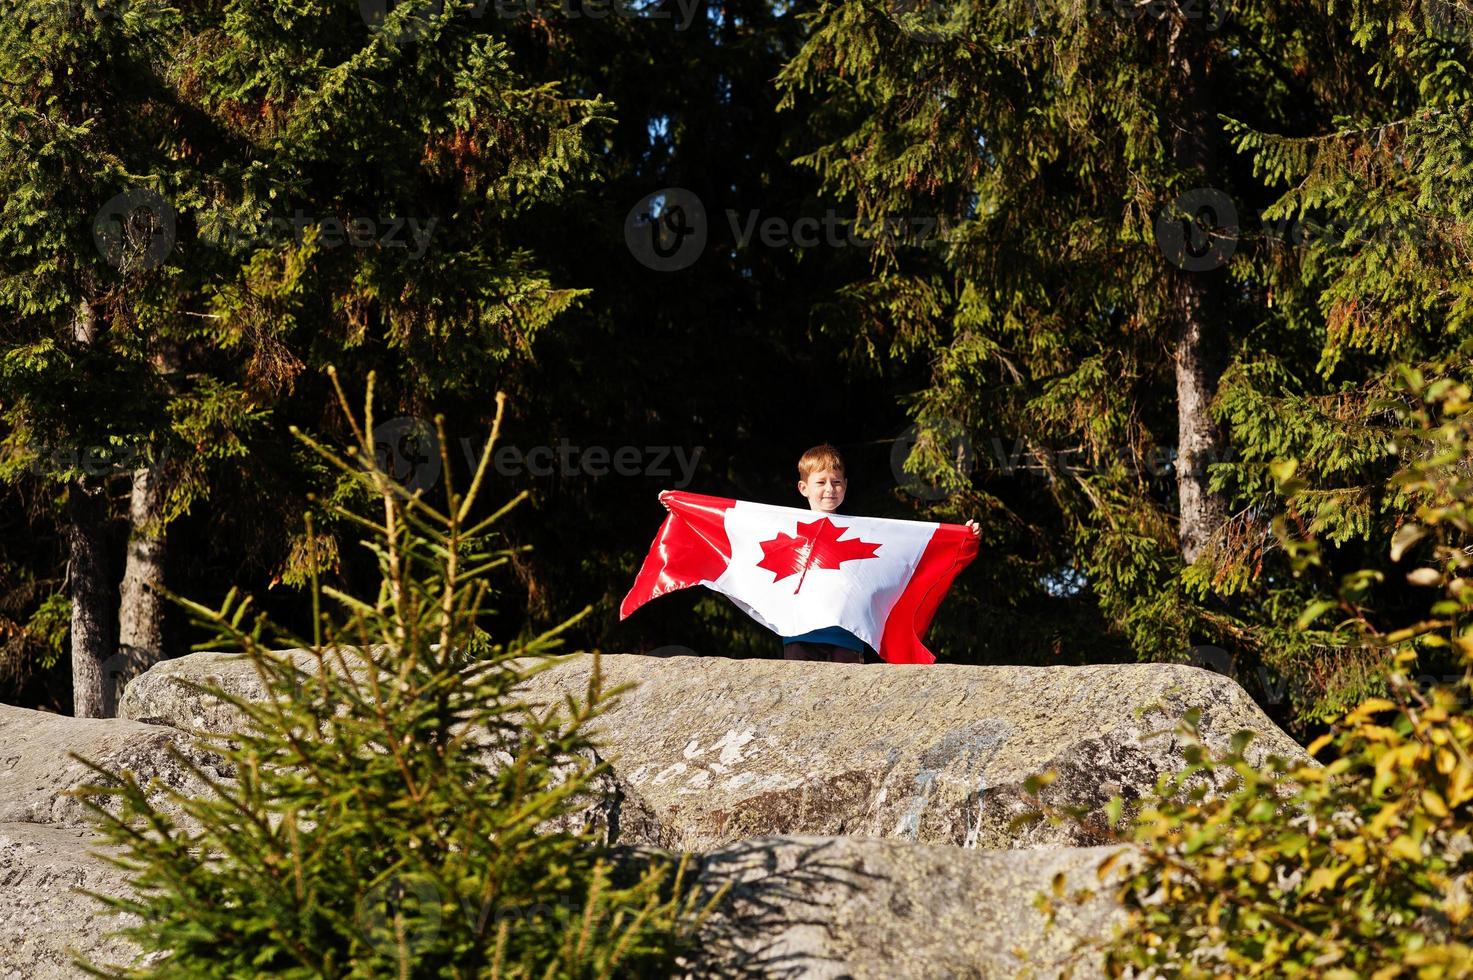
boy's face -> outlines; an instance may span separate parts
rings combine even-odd
[[[801,480],[798,485],[799,492],[807,499],[811,510],[825,512],[834,512],[843,503],[847,482],[841,472],[831,469],[813,471],[805,480]]]

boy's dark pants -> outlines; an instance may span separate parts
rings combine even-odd
[[[795,642],[785,644],[783,650],[785,660],[823,661],[860,664],[864,663],[864,653],[831,644]]]

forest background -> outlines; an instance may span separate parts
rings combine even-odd
[[[1468,378],[1471,13],[1451,0],[1369,3],[1079,0],[603,3],[245,0],[172,6],[161,0],[48,0],[0,12],[0,702],[106,715],[110,682],[198,640],[152,586],[164,585],[210,606],[238,586],[285,623],[304,622],[310,569],[349,590],[371,587],[377,569],[324,504],[356,492],[299,447],[291,426],[342,443],[347,431],[324,373],[333,364],[351,390],[377,371],[380,456],[409,486],[433,490],[442,474],[431,418],[443,413],[449,465],[466,470],[504,389],[510,404],[494,474],[502,491],[531,497],[498,525],[516,548],[519,590],[500,597],[494,626],[529,637],[592,602],[568,649],[777,657],[778,639],[703,589],[672,595],[621,624],[615,611],[663,514],[655,494],[670,487],[795,506],[798,453],[827,440],[847,456],[852,514],[983,523],[982,554],[955,586],[927,639],[943,662],[1057,664],[1152,660],[1194,663],[1235,675],[1275,719],[1303,740],[1383,684],[1378,652],[1353,641],[1368,615],[1384,633],[1430,601],[1415,540],[1392,542],[1413,508],[1390,477],[1416,449],[1393,439],[1398,377]],[[1296,569],[1294,538],[1320,539],[1319,563]],[[1456,672],[1430,645],[1417,669],[1430,679]]]

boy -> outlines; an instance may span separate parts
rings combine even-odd
[[[808,502],[810,509],[822,513],[835,513],[843,502],[847,488],[842,458],[836,448],[827,443],[807,450],[798,461],[798,491]],[[863,664],[867,645],[852,633],[837,626],[829,626],[791,637],[782,637],[784,659]],[[981,528],[974,520],[968,520],[966,525],[979,537]]]

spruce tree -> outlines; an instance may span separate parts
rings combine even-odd
[[[296,527],[303,489],[328,475],[281,438],[286,424],[331,416],[332,400],[307,371],[335,361],[357,376],[375,365],[392,368],[391,396],[405,414],[450,393],[484,393],[579,294],[553,284],[508,231],[513,219],[582,178],[589,166],[588,134],[607,121],[605,102],[563,95],[555,79],[527,78],[512,65],[499,20],[472,20],[455,4],[426,19],[403,5],[383,24],[342,3],[233,0],[174,8],[159,0],[113,5],[67,2],[9,5],[0,14],[0,59],[8,66],[0,95],[0,301],[9,333],[0,386],[6,428],[4,478],[46,488],[70,545],[74,711],[104,714],[119,635],[118,587],[124,582],[123,638],[161,636],[140,604],[153,602],[165,562],[164,528],[223,486],[241,492],[254,514],[235,514],[245,527]],[[110,525],[124,515],[129,521],[128,575],[118,564]],[[312,548],[300,540],[288,553],[334,564],[331,535]],[[308,570],[290,561],[278,575],[301,584]]]
[[[635,853],[614,854],[591,815],[604,810],[599,779],[607,774],[588,726],[625,688],[605,689],[596,657],[585,697],[543,704],[527,697],[526,681],[558,663],[561,627],[527,639],[494,644],[483,628],[495,570],[507,567],[511,554],[497,524],[525,493],[480,519],[473,504],[494,479],[489,473],[502,422],[503,395],[470,485],[460,491],[449,474],[435,504],[398,482],[375,461],[372,374],[362,419],[343,401],[355,440],[344,454],[302,434],[303,442],[360,491],[337,515],[359,527],[381,575],[372,595],[352,595],[313,581],[311,636],[285,631],[256,610],[250,595],[232,593],[216,608],[180,596],[177,601],[214,634],[211,647],[234,651],[257,671],[265,697],[255,701],[206,684],[201,689],[238,709],[243,729],[201,739],[222,760],[225,779],[174,753],[210,789],[194,797],[171,791],[171,810],[160,810],[134,773],[97,767],[100,782],[82,791],[134,887],[129,895],[96,895],[111,908],[134,913],[138,921],[122,930],[151,954],[136,965],[85,964],[94,975],[118,977],[321,977],[580,978],[671,975],[704,916],[725,892],[718,889],[700,909],[680,867]]]
[[[1456,208],[1417,226],[1437,231],[1419,244],[1356,245],[1359,230],[1457,196],[1468,35],[1454,13],[1358,4],[1349,18],[1331,4],[885,4],[840,0],[812,13],[812,38],[779,79],[793,106],[816,104],[818,138],[803,160],[871,217],[926,213],[951,226],[944,251],[882,249],[872,280],[846,292],[870,317],[865,343],[895,357],[919,350],[931,360],[932,377],[913,408],[918,421],[940,435],[948,423],[970,432],[983,468],[974,486],[952,470],[952,510],[987,508],[996,528],[1026,527],[1022,542],[998,535],[1004,553],[1037,557],[999,587],[1016,596],[1058,587],[1060,567],[1082,573],[1082,588],[1141,658],[1181,660],[1220,646],[1262,700],[1297,722],[1331,714],[1371,681],[1335,644],[1293,629],[1312,587],[1295,577],[1270,527],[1285,480],[1309,479],[1290,506],[1353,547],[1375,547],[1374,489],[1390,475],[1383,432],[1368,426],[1395,360],[1391,337],[1436,336],[1442,307],[1458,311]],[[1307,206],[1343,232],[1305,242],[1282,219],[1305,217]],[[949,463],[923,442],[913,463],[945,476]],[[1015,445],[1029,467],[1021,474],[998,449]],[[1027,489],[1035,474],[1048,491],[1046,508]],[[1402,142],[1413,129],[1428,131],[1427,145]]]

